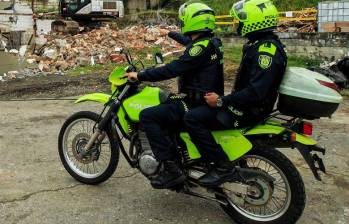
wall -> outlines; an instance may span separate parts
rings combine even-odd
[[[282,41],[287,47],[288,52],[293,55],[302,56],[313,58],[319,58],[325,60],[332,60],[342,58],[345,56],[349,56],[349,33],[279,33],[278,35]],[[226,36],[222,38],[225,45],[229,47],[240,46],[246,42],[245,38],[235,36],[231,37]]]
[[[126,4],[127,9],[131,12],[138,11],[143,11],[148,9],[150,9],[146,7],[148,7],[152,8],[157,7],[160,1],[161,0],[148,0],[148,3],[147,2],[147,0],[127,0],[125,6]],[[149,6],[148,4],[149,3]]]
[[[349,30],[349,1],[347,0],[342,1],[324,2],[320,2],[318,8],[319,11],[318,16],[318,22],[319,32],[334,32],[336,31],[336,27],[335,23],[338,22],[347,22],[347,23],[344,28],[338,27],[340,28],[346,30],[341,32],[348,32]]]
[[[30,6],[20,3],[16,3],[13,9],[9,10],[0,10],[0,31],[3,33],[7,33],[11,31],[18,31],[22,32],[22,44],[26,45],[29,41],[34,32],[33,28],[34,24],[32,13]]]

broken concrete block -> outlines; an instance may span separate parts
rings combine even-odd
[[[64,39],[55,39],[55,42],[58,47],[62,48],[66,47],[67,43],[68,44],[66,40]]]
[[[67,62],[63,61],[59,61],[55,62],[55,67],[59,70],[63,70],[63,71],[67,69],[68,67],[69,69],[69,64]]]
[[[90,64],[90,58],[88,57],[77,57],[76,59],[76,63],[77,65],[81,65],[85,66]]]
[[[19,51],[15,49],[11,49],[10,51],[9,49],[9,53],[14,54],[18,54],[19,52]]]
[[[57,59],[58,55],[56,50],[54,49],[46,49],[43,54],[43,56],[48,57],[46,58],[55,59],[53,60]]]

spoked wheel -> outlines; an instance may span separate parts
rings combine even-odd
[[[85,147],[95,131],[95,125],[98,120],[99,116],[92,112],[79,112],[67,119],[60,131],[58,147],[61,160],[65,168],[69,173],[73,177],[80,182],[88,184],[98,184],[108,179],[114,172],[117,166],[119,157],[119,149],[112,136],[112,133],[110,129],[105,131],[105,137],[101,140],[96,142],[88,152],[85,151]]]
[[[253,150],[247,155],[242,160],[245,168],[254,169],[267,174],[274,178],[276,181],[271,181],[262,176],[245,180],[249,186],[247,195],[240,195],[233,192],[229,187],[229,183],[224,184],[220,194],[215,195],[219,199],[228,201],[228,205],[221,205],[225,212],[233,218],[237,223],[252,224],[260,223],[281,224],[293,224],[300,218],[305,206],[305,193],[304,184],[299,173],[290,160],[277,150],[267,147],[260,147]]]

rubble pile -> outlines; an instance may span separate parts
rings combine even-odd
[[[278,29],[278,32],[289,32],[308,33],[312,33],[316,32],[317,28],[317,21],[309,20],[283,20],[285,21],[280,21]],[[315,9],[316,8],[306,8],[302,13],[298,14],[297,13],[297,18],[317,18],[317,13]]]
[[[119,30],[114,30],[107,28],[96,29],[88,32],[72,36],[50,34],[45,36],[39,41],[43,45],[35,51],[35,53],[27,57],[27,63],[32,64],[39,72],[52,72],[63,71],[78,66],[85,65],[104,64],[112,62],[116,63],[120,63],[124,62],[124,58],[119,53],[121,48],[140,50],[150,47],[158,46],[164,52],[177,50],[182,47],[167,36],[169,31],[176,31],[179,29],[175,26],[156,26],[152,27],[138,26],[134,26]]]
[[[338,87],[342,89],[346,88],[349,89],[349,57],[345,57],[342,59],[338,60],[328,63],[330,62],[325,62],[318,67],[310,67],[309,69],[316,72],[320,73],[326,76],[336,83]]]

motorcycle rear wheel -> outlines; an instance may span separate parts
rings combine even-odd
[[[267,197],[255,198],[247,196],[247,197],[243,199],[243,205],[236,203],[227,193],[224,189],[221,189],[221,194],[216,194],[216,198],[220,200],[227,200],[227,205],[220,204],[222,208],[236,223],[247,224],[292,224],[296,223],[304,211],[306,198],[305,190],[303,181],[298,171],[289,159],[280,152],[273,148],[268,146],[258,146],[252,150],[243,159],[244,161],[251,160],[256,160],[253,164],[247,165],[253,169],[264,170],[264,163],[259,161],[263,161],[270,164],[276,170],[272,170],[274,173],[278,171],[280,174],[273,183],[268,182],[262,179],[254,181],[256,186],[260,185],[259,188],[263,194],[269,190]],[[285,197],[281,194],[284,190],[285,193]],[[281,190],[281,185],[286,189]],[[241,195],[232,195],[234,196],[241,197]],[[280,182],[284,180],[284,184]],[[281,207],[277,209],[278,205]]]
[[[84,183],[84,184],[95,185],[99,184],[109,179],[115,171],[117,167],[119,159],[119,148],[117,143],[113,137],[111,127],[104,131],[106,135],[103,141],[95,144],[92,148],[90,153],[85,156],[79,156],[84,147],[95,130],[94,126],[99,119],[99,115],[93,112],[87,111],[83,111],[74,114],[66,120],[61,129],[59,134],[58,145],[59,156],[64,167],[70,175],[78,181]],[[80,130],[75,130],[78,125],[81,125]],[[70,133],[72,135],[69,139]]]

